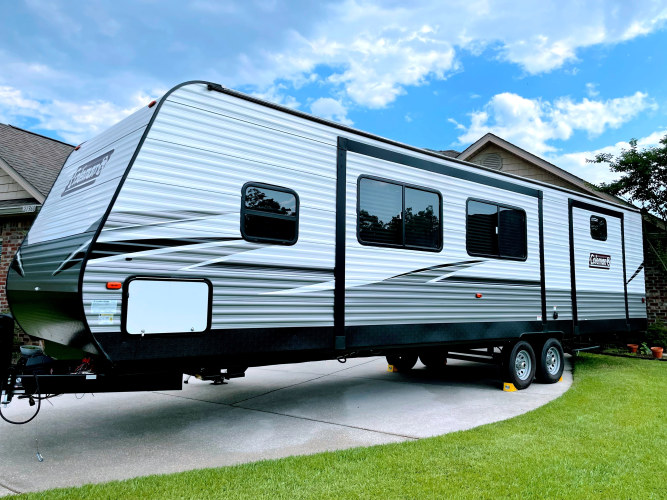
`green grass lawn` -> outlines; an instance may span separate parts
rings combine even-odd
[[[56,499],[155,498],[269,498],[273,499],[316,498],[346,499],[351,498],[412,499],[435,498],[584,498],[629,499],[667,498],[667,363],[583,354],[576,360],[574,385],[564,396],[536,410],[509,420],[439,437],[410,442],[253,463],[245,465],[142,478],[20,496],[24,498]]]

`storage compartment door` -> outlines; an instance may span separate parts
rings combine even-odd
[[[584,326],[584,322],[595,320],[626,319],[624,277],[624,268],[620,217],[581,208],[574,206],[572,212],[577,317],[580,326]]]
[[[128,281],[125,296],[125,331],[130,334],[140,334],[188,333],[203,332],[210,327],[211,285],[207,280],[191,280],[135,278]]]

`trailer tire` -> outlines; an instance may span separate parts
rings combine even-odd
[[[550,338],[541,346],[536,375],[537,381],[549,384],[558,382],[562,375],[564,368],[564,352],[561,343],[555,338]]]
[[[534,351],[531,345],[525,341],[519,341],[512,345],[508,345],[503,349],[504,359],[503,366],[504,378],[503,382],[508,382],[513,384],[516,389],[521,390],[527,388],[532,382],[535,376],[536,366],[536,360]]]
[[[437,350],[433,351],[423,352],[419,354],[419,359],[421,363],[425,365],[427,369],[436,371],[437,370],[442,370],[446,367],[447,363],[447,351],[440,351]]]
[[[409,353],[403,352],[401,353],[387,355],[386,358],[388,364],[393,366],[397,371],[402,372],[406,372],[411,370],[415,365],[419,356],[415,353]]]

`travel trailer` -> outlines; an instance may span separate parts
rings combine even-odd
[[[10,380],[23,373],[21,391],[58,392],[180,388],[183,373],[216,378],[239,375],[250,366],[381,354],[398,370],[412,369],[419,357],[426,366],[442,366],[448,358],[502,360],[504,381],[524,389],[535,379],[556,383],[563,370],[563,350],[588,337],[646,327],[641,216],[636,208],[489,169],[402,144],[248,96],[216,84],[196,81],[183,83],[72,152],[11,266],[6,285],[12,316],[29,335],[45,340],[49,364],[89,357],[86,373],[56,370],[30,376],[5,361],[3,380],[6,397],[19,385]]]

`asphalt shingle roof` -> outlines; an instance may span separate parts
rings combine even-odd
[[[0,124],[0,157],[22,177],[38,191],[46,197],[57,176],[74,146],[5,124]]]

